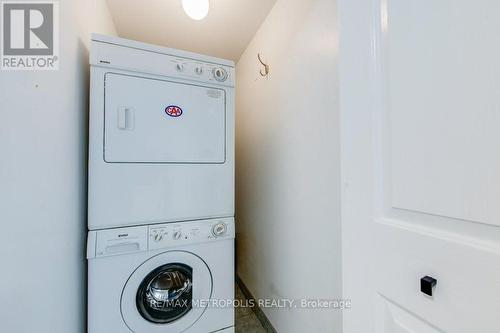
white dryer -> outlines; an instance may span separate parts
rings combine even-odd
[[[89,179],[88,226],[91,231],[105,228],[234,216],[234,62],[108,36],[93,35],[90,49],[91,81],[89,135]]]
[[[88,333],[166,333],[206,333],[211,332],[234,333],[234,309],[231,302],[234,297],[234,220],[229,218],[190,222],[174,223],[93,231],[89,232],[88,247]]]

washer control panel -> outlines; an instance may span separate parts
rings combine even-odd
[[[153,225],[149,225],[149,250],[175,246],[179,246],[202,242],[215,241],[223,239],[230,239],[235,237],[234,218],[223,218],[219,219],[202,220],[191,222],[184,222]]]
[[[153,250],[199,243],[229,239],[234,239],[235,235],[235,229],[234,218],[220,218],[218,219],[211,219],[188,222],[182,222],[133,227],[118,228],[106,230],[90,231],[88,235],[87,252],[87,259],[94,258],[126,254],[150,250]]]

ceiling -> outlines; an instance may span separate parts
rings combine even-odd
[[[118,35],[121,37],[140,41],[204,54],[237,61],[273,6],[276,0],[210,0],[210,10],[208,16],[200,21],[191,20],[185,13],[182,7],[181,0],[106,0],[108,4]]]

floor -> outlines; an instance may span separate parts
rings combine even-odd
[[[266,333],[266,329],[263,327],[255,314],[251,308],[237,307],[235,313],[236,311],[236,333]],[[236,299],[242,301],[246,300],[245,296],[237,285],[235,286],[236,292]]]

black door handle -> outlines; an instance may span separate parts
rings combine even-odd
[[[427,295],[432,296],[433,294],[433,287],[437,284],[437,280],[429,276],[424,276],[426,277],[421,278],[420,282],[420,286],[421,292]]]

